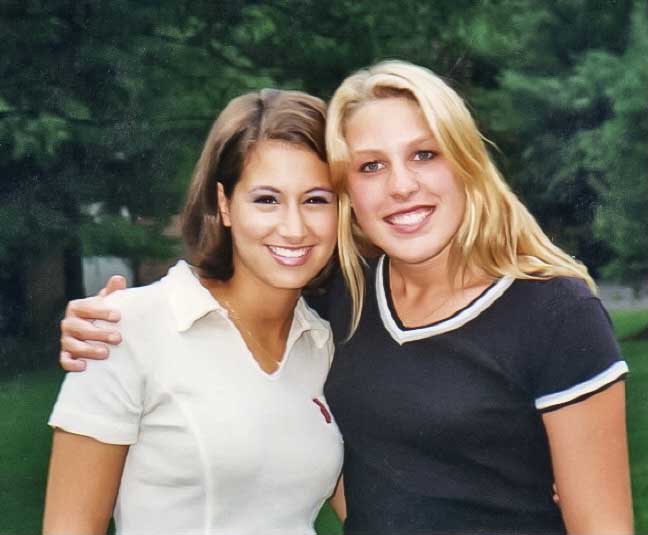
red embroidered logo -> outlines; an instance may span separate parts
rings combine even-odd
[[[327,424],[330,424],[332,420],[330,412],[328,410],[324,404],[319,400],[315,398],[311,399],[320,409],[320,411],[324,417]]]

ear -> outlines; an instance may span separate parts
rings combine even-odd
[[[231,222],[229,210],[229,200],[225,194],[224,189],[222,183],[218,182],[217,185],[217,199],[219,212],[222,222],[225,227],[231,227]]]

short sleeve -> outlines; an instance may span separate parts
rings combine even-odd
[[[544,345],[546,354],[542,356],[541,365],[536,371],[533,383],[536,408],[542,412],[547,412],[584,400],[625,377],[628,371],[627,364],[622,360],[609,317],[598,297],[582,298],[553,319],[553,327],[548,329],[549,337]]]
[[[67,373],[48,422],[49,425],[72,433],[91,437],[102,442],[112,444],[129,445],[137,442],[140,417],[142,413],[144,381],[132,350],[124,340],[120,345],[111,348],[110,357],[105,360],[87,360],[86,371]]]

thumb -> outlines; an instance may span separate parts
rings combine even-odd
[[[108,281],[105,287],[99,292],[99,296],[105,297],[118,290],[124,289],[128,286],[125,277],[116,275],[111,277]]]

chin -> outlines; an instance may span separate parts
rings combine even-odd
[[[267,283],[274,288],[288,290],[301,290],[308,285],[308,284],[315,276],[314,274],[312,277],[294,274],[286,274],[286,276],[273,276],[268,278]]]
[[[409,243],[387,244],[381,248],[389,258],[406,264],[417,265],[437,258],[445,254],[449,251],[449,244],[440,244],[436,246],[429,243],[429,240],[424,240],[428,243],[417,244],[416,242]]]

